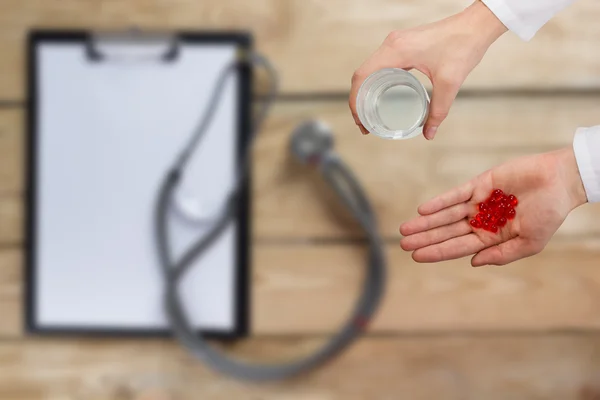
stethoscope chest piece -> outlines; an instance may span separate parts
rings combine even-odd
[[[299,161],[305,164],[312,164],[322,160],[325,156],[331,152],[334,146],[334,139],[329,127],[320,121],[314,120],[310,120],[303,123],[296,128],[292,134],[292,138],[290,142],[290,151]]]

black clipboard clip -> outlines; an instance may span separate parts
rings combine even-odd
[[[86,47],[86,52],[89,60],[96,62],[106,61],[129,62],[139,62],[150,61],[171,62],[177,59],[179,52],[179,39],[177,35],[172,33],[156,32],[145,32],[135,27],[128,30],[122,31],[96,32],[89,35]]]

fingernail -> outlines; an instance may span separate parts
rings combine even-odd
[[[429,140],[433,140],[437,130],[437,127],[430,127],[426,129],[425,136],[428,141]]]

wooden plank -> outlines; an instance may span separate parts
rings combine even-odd
[[[444,148],[478,148],[495,149],[507,147],[524,149],[530,151],[568,145],[572,142],[573,134],[578,127],[600,125],[597,108],[600,101],[600,95],[579,96],[571,95],[563,96],[529,96],[515,97],[507,96],[458,98],[454,103],[447,118],[442,125],[434,141],[437,145]]]
[[[370,328],[373,332],[466,331],[501,330],[600,329],[600,316],[597,306],[600,302],[600,272],[597,267],[600,256],[600,242],[577,241],[572,243],[553,241],[541,254],[502,268],[471,269],[468,258],[431,265],[416,264],[397,244],[387,245],[388,270],[387,287],[383,303]],[[256,334],[330,333],[346,320],[358,296],[365,269],[365,249],[356,244],[319,246],[287,245],[256,245],[253,250],[252,287],[252,331]],[[15,337],[21,333],[22,290],[21,255],[18,249],[0,251],[0,269],[4,279],[0,279],[0,308],[7,317],[0,318],[0,336]]]
[[[398,3],[392,0],[354,1],[341,0],[317,1],[295,0],[265,0],[249,2],[241,0],[216,1],[172,0],[141,0],[129,1],[107,0],[100,2],[72,0],[4,0],[0,5],[0,43],[4,56],[0,62],[0,92],[4,97],[22,99],[24,95],[25,71],[24,41],[27,30],[32,27],[123,29],[133,25],[151,29],[179,28],[186,29],[248,29],[255,33],[257,48],[271,58],[280,73],[284,92],[309,92],[348,91],[352,73],[382,42],[391,30],[413,27],[441,19],[459,11],[468,4],[449,0],[436,0],[426,4],[416,1]],[[463,86],[470,89],[508,88],[537,88],[570,87],[587,89],[600,86],[600,58],[596,52],[600,29],[596,22],[600,13],[600,6],[596,0],[580,0],[549,22],[530,43],[523,42],[511,33],[496,42]]]
[[[23,113],[18,110],[0,110],[0,196],[11,194],[13,195],[21,190],[23,186],[23,147],[24,143],[23,122]]]
[[[13,337],[19,336],[22,332],[23,318],[23,296],[25,282],[24,277],[21,251],[13,249],[9,249],[0,251],[0,316],[0,336]]]
[[[22,198],[20,196],[12,195],[10,196],[0,196],[0,244],[5,245],[14,245],[22,242],[23,234],[23,215],[24,215]]]
[[[286,237],[353,237],[360,235],[356,226],[339,207],[339,202],[323,184],[318,176],[310,175],[289,161],[287,140],[294,127],[306,118],[320,118],[334,129],[336,149],[362,182],[377,212],[381,230],[387,237],[397,237],[400,223],[416,215],[416,209],[419,203],[469,179],[493,166],[518,156],[548,151],[564,146],[570,146],[576,127],[599,124],[597,107],[600,97],[566,97],[557,98],[526,98],[504,97],[482,99],[468,98],[459,99],[455,104],[452,113],[433,142],[418,138],[407,141],[387,141],[358,134],[344,102],[321,102],[280,104],[274,111],[264,135],[257,142],[255,152],[255,186],[254,217],[256,221],[255,234],[261,237],[277,236]],[[592,223],[600,218],[600,208],[586,205],[569,216],[557,235],[580,236],[600,234],[600,225]]]
[[[379,399],[446,399],[527,400],[534,399],[591,400],[600,397],[600,335],[594,334],[527,335],[472,337],[415,337],[365,338],[325,366],[290,381],[258,384],[237,381],[214,372],[182,351],[176,344],[165,341],[81,341],[37,340],[0,342],[0,397],[15,400],[31,400],[43,398],[100,400],[109,399],[183,400],[204,398],[214,400],[247,399],[317,399],[330,400]],[[288,359],[306,354],[320,344],[320,339],[283,339],[255,339],[226,348],[229,354],[246,359],[266,361]]]
[[[389,237],[398,237],[400,223],[414,216],[419,203],[497,164],[519,155],[545,151],[570,144],[576,126],[590,126],[598,121],[597,108],[600,97],[562,97],[557,99],[504,97],[484,99],[466,98],[458,100],[451,114],[435,140],[430,143],[421,138],[394,142],[360,136],[343,101],[324,101],[277,103],[254,148],[253,211],[253,234],[259,238],[355,237],[363,235],[317,172],[297,164],[289,155],[289,135],[298,124],[308,118],[319,118],[331,126],[335,134],[336,150],[349,165],[364,186],[377,212],[382,233]],[[0,193],[20,193],[23,187],[21,150],[23,138],[20,110],[0,112],[0,152],[5,156],[0,158]],[[585,206],[575,211],[559,230],[559,235],[580,236],[600,234],[600,225],[592,223],[600,218],[598,207]],[[4,241],[2,231],[15,233],[6,241],[18,240],[22,217],[4,210],[21,211],[13,197],[6,200],[12,204],[0,206],[0,234],[0,242]]]
[[[555,248],[550,247],[540,255],[503,268],[472,269],[467,258],[434,265],[418,265],[412,261],[410,254],[393,245],[387,246],[388,268],[387,290],[382,305],[370,328],[378,332],[493,330],[576,328],[598,328],[600,324],[596,306],[600,300],[600,274],[597,267],[600,254],[598,249],[585,249],[575,245],[570,247],[557,244]],[[294,248],[279,247],[266,249],[257,248],[254,281],[253,319],[256,332],[330,332],[344,320],[355,300],[363,277],[365,254],[356,246],[333,246]]]
[[[23,188],[24,177],[23,162],[24,140],[23,123],[24,113],[20,110],[0,110],[0,244],[4,245],[22,242],[23,231],[22,226],[23,221],[22,198],[21,192]]]

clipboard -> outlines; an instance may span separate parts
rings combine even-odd
[[[78,30],[33,30],[28,35],[28,71],[25,244],[25,329],[29,334],[54,335],[166,336],[170,334],[163,308],[163,285],[154,247],[152,212],[160,182],[180,148],[190,136],[205,109],[219,73],[238,53],[252,48],[252,36],[246,32],[179,32],[125,35],[132,43],[112,39],[123,37]],[[236,338],[248,335],[250,312],[249,270],[250,266],[250,181],[249,177],[242,187],[237,218],[231,223],[226,232],[194,266],[182,284],[182,297],[192,320],[205,337]],[[251,74],[248,66],[240,66],[226,86],[212,124],[192,161],[183,183],[183,191],[200,196],[205,206],[216,211],[230,187],[251,127]],[[171,230],[176,252],[185,250],[206,228],[204,224],[180,218],[174,212]]]

